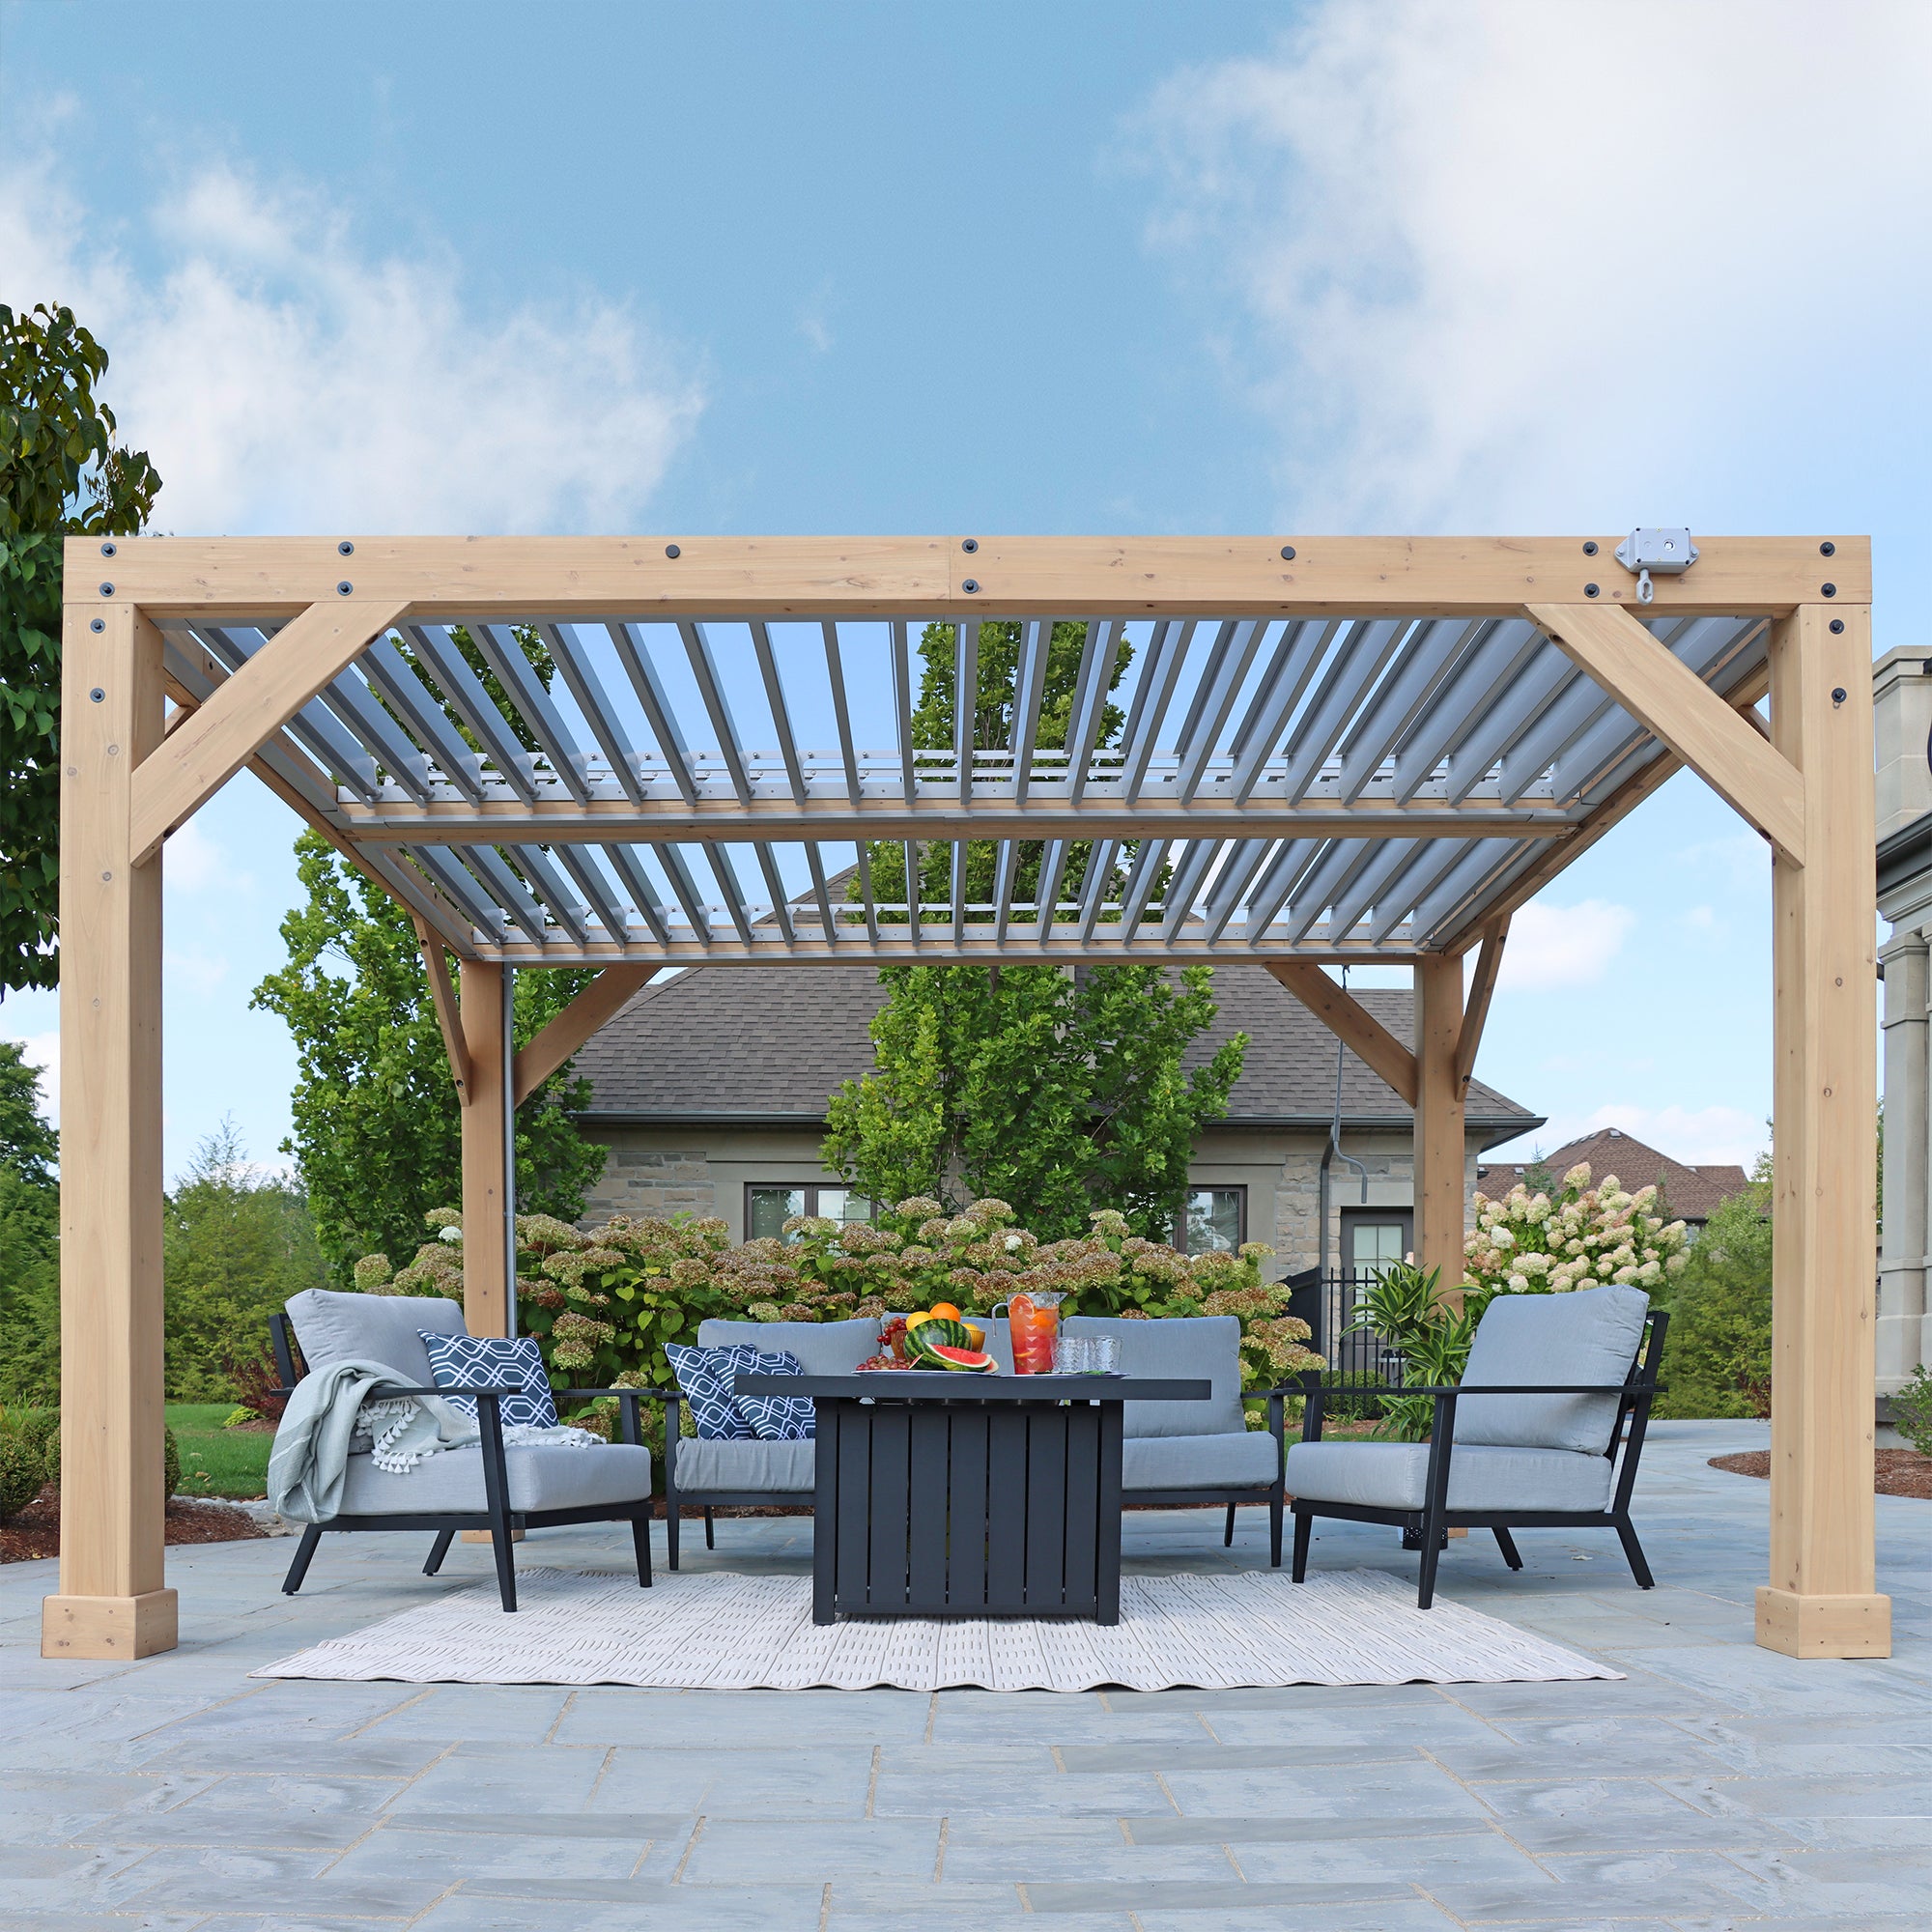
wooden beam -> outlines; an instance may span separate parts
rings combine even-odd
[[[502,1337],[509,1331],[511,1287],[504,1217],[510,1208],[511,1151],[508,1139],[508,1111],[505,1104],[504,1006],[507,973],[499,964],[461,960],[459,1015],[469,1077],[460,1092],[461,1102],[465,1308],[466,1325],[472,1336]]]
[[[1270,975],[1313,1012],[1410,1106],[1417,1102],[1417,1057],[1318,965],[1307,961],[1263,961]]]
[[[1435,954],[1420,957],[1415,964],[1415,1058],[1417,1073],[1413,1149],[1415,1253],[1421,1267],[1439,1269],[1439,1293],[1459,1299],[1464,1274],[1467,1189],[1464,1108],[1456,1062],[1463,1025],[1463,962],[1460,956]]]
[[[996,616],[1088,614],[1504,614],[1530,603],[1579,604],[1594,582],[1605,603],[1636,605],[1636,581],[1607,557],[1623,532],[1588,538],[1602,554],[1587,557],[1582,537],[1087,536],[737,537],[354,537],[351,559],[339,554],[340,532],[300,538],[121,539],[114,568],[118,592],[155,612],[248,621],[335,601],[337,581],[353,577],[357,598],[397,598],[428,621],[479,616],[947,615],[969,610]],[[1655,581],[1655,611],[1687,614],[1778,613],[1818,595],[1825,572],[1847,603],[1870,598],[1869,540],[1851,534],[1801,537],[1702,537],[1694,570]],[[75,583],[100,572],[98,544],[71,539],[68,564]],[[1824,539],[1836,545],[1829,565],[1818,554]]]
[[[167,833],[182,823],[252,758],[264,743],[406,611],[407,601],[359,597],[314,603],[294,618],[214,691],[209,699],[138,766],[133,783],[131,835],[137,862],[150,858]]]
[[[161,1003],[161,865],[133,863],[129,828],[132,774],[163,737],[161,635],[129,603],[68,604],[64,622],[60,894],[62,1446],[59,1591],[43,1601],[43,1655],[129,1661],[176,1645],[177,1601],[164,1577]]]
[[[469,1057],[463,1033],[456,993],[449,975],[442,941],[420,916],[412,916],[425,968],[430,994],[459,1098],[466,1094],[470,1084]]]
[[[1526,605],[1526,612],[1577,665],[1800,867],[1804,863],[1804,781],[1801,772],[1739,718],[1733,708],[1624,610],[1589,605],[1536,604]]]
[[[1494,989],[1507,935],[1507,918],[1486,925],[1454,1055],[1458,1097],[1465,1100]]]
[[[515,1054],[513,1076],[514,1104],[520,1105],[665,968],[657,965],[608,965]]]
[[[1873,740],[1869,611],[1861,608],[1809,606],[1772,628],[1772,728],[1778,751],[1804,774],[1807,864],[1800,867],[1780,853],[1774,863],[1774,1323],[1770,1582],[1757,1592],[1756,1641],[1795,1657],[1866,1657],[1889,1655],[1889,1599],[1875,1592],[1874,1500],[1876,1004]]]

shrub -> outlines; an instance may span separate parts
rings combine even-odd
[[[45,1481],[44,1463],[38,1447],[16,1433],[0,1431],[0,1521],[11,1520],[38,1496]]]
[[[182,1479],[182,1461],[178,1442],[173,1429],[164,1429],[163,1461],[163,1498],[170,1498],[180,1492]]]
[[[1657,1414],[1672,1418],[1769,1416],[1772,1398],[1772,1257],[1771,1186],[1762,1175],[1746,1189],[1719,1205],[1690,1253],[1689,1264],[1671,1285],[1668,1303],[1672,1319],[1666,1336]]]
[[[1650,1211],[1659,1198],[1655,1185],[1630,1194],[1612,1175],[1593,1188],[1589,1164],[1581,1163],[1568,1171],[1554,1196],[1520,1184],[1500,1201],[1475,1194],[1476,1226],[1465,1241],[1466,1284],[1484,1292],[1484,1304],[1495,1293],[1563,1292],[1613,1283],[1633,1285],[1654,1293],[1686,1266],[1687,1226],[1681,1221],[1668,1222]]]
[[[671,1381],[665,1345],[694,1340],[700,1321],[713,1318],[817,1321],[912,1312],[947,1299],[968,1315],[986,1315],[1021,1292],[1058,1292],[1064,1314],[1150,1317],[1233,1315],[1240,1320],[1244,1387],[1264,1390],[1320,1361],[1304,1348],[1308,1326],[1288,1315],[1289,1290],[1260,1280],[1264,1245],[1193,1256],[1132,1236],[1118,1211],[1096,1211],[1088,1237],[1046,1243],[1014,1223],[1008,1204],[985,1199],[950,1217],[930,1198],[913,1197],[867,1225],[801,1216],[783,1225],[790,1241],[769,1238],[730,1246],[725,1223],[715,1219],[616,1219],[590,1233],[547,1216],[519,1216],[518,1300],[521,1326],[540,1341],[555,1385],[613,1385],[627,1375],[662,1386]],[[461,1246],[445,1237],[458,1217],[441,1209],[428,1217],[444,1235],[419,1248],[414,1264],[392,1276],[380,1257],[356,1264],[359,1284],[393,1293],[412,1275],[418,1286],[461,1296]]]
[[[1913,1378],[1891,1399],[1896,1426],[1911,1447],[1921,1455],[1932,1456],[1932,1376],[1923,1362],[1917,1365]]]

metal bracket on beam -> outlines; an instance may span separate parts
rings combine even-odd
[[[1614,552],[1616,559],[1638,578],[1638,603],[1649,605],[1655,597],[1652,576],[1675,576],[1685,574],[1699,556],[1689,527],[1638,527]]]

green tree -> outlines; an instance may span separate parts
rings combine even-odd
[[[340,860],[319,836],[305,832],[298,841],[298,874],[307,896],[281,923],[289,963],[256,987],[253,1004],[282,1017],[297,1041],[300,1068],[293,1099],[294,1132],[282,1149],[296,1156],[325,1261],[345,1286],[355,1260],[378,1250],[404,1261],[427,1236],[423,1214],[461,1196],[461,1126],[456,1094],[411,918],[394,900]],[[590,1090],[565,1065],[518,1109],[516,1141],[518,1208],[570,1221],[582,1212],[584,1191],[602,1171],[606,1151],[583,1141],[570,1116],[586,1103]],[[542,1028],[592,976],[587,970],[531,970],[515,975],[515,1039],[521,1045]]]
[[[880,975],[892,994],[872,1025],[876,1069],[844,1085],[829,1101],[825,1162],[863,1192],[884,1202],[929,1194],[956,1212],[975,1197],[1003,1199],[1044,1240],[1084,1236],[1093,1208],[1115,1208],[1147,1238],[1165,1239],[1183,1194],[1192,1144],[1206,1123],[1223,1115],[1241,1065],[1247,1037],[1237,1034],[1202,1065],[1183,1072],[1186,1050],[1212,1023],[1211,969],[1191,966],[1175,979],[1151,965],[1088,969],[1068,976],[1054,968],[890,967]]]
[[[280,1177],[257,1174],[250,1166],[231,1120],[226,1120],[200,1144],[163,1208],[165,1389],[172,1400],[193,1402],[232,1401],[238,1393],[229,1365],[261,1352],[267,1342],[267,1319],[298,1292],[327,1285],[327,1278],[300,1187]]]
[[[41,1112],[39,1071],[25,1063],[22,1044],[0,1040],[0,1402],[57,1403],[59,1386],[59,1244],[58,1191],[54,1172],[58,1151],[57,1135]]]
[[[1771,1165],[1769,1155],[1760,1158],[1749,1185],[1719,1206],[1689,1251],[1689,1263],[1663,1294],[1671,1316],[1661,1376],[1667,1392],[1659,1398],[1658,1414],[1674,1417],[1768,1416],[1772,1398],[1772,1267],[1773,1242]]]
[[[57,983],[58,760],[64,537],[130,534],[143,528],[161,484],[146,454],[119,445],[114,415],[94,393],[108,365],[107,354],[66,307],[42,304],[23,314],[0,304],[0,988],[47,987]]]

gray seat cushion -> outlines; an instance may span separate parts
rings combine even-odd
[[[1120,1369],[1130,1376],[1209,1379],[1213,1387],[1210,1400],[1168,1403],[1129,1402],[1123,1406],[1123,1434],[1131,1438],[1246,1433],[1238,1353],[1240,1327],[1238,1318],[1229,1316],[1151,1320],[1072,1317],[1064,1324],[1067,1336],[1113,1336],[1118,1342]]]
[[[1613,1464],[1604,1456],[1558,1450],[1457,1445],[1452,1455],[1447,1498],[1449,1510],[1595,1512],[1607,1507]],[[1290,1497],[1403,1510],[1423,1508],[1429,1453],[1427,1444],[1325,1441],[1294,1444],[1287,1452],[1286,1484]]]
[[[1491,1303],[1481,1319],[1463,1380],[1468,1384],[1620,1384],[1626,1380],[1642,1341],[1649,1300],[1637,1288],[1609,1284],[1598,1288],[1552,1294],[1503,1294]],[[1562,1450],[1602,1456],[1610,1443],[1620,1398],[1607,1395],[1572,1397],[1472,1397],[1459,1402],[1454,1433],[1457,1443]]]
[[[1245,1430],[1239,1433],[1224,1432],[1214,1435],[1146,1436],[1126,1440],[1122,1447],[1122,1492],[1265,1487],[1274,1483],[1278,1454],[1273,1436],[1265,1432]]]
[[[706,1349],[745,1344],[766,1352],[790,1351],[807,1375],[841,1375],[853,1372],[861,1361],[877,1351],[879,1324],[875,1319],[862,1318],[833,1322],[747,1322],[712,1319],[699,1323],[697,1345]]]
[[[310,1289],[289,1298],[286,1307],[305,1362],[312,1372],[347,1359],[367,1359],[386,1364],[410,1386],[428,1387],[435,1381],[420,1330],[452,1335],[467,1334],[462,1307],[443,1296],[379,1295]]]
[[[637,1445],[616,1444],[576,1449],[541,1446],[513,1446],[504,1450],[510,1509],[519,1513],[629,1502],[650,1495],[652,1477],[650,1450]],[[348,1516],[483,1511],[486,1501],[481,1448],[473,1446],[431,1455],[407,1474],[388,1474],[375,1467],[370,1457],[351,1458],[340,1511]]]
[[[750,1492],[760,1493],[809,1494],[814,1490],[814,1443],[810,1440],[714,1440],[679,1439],[675,1464],[675,1481],[680,1493]]]

